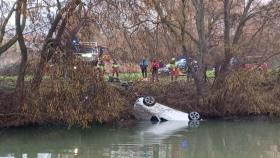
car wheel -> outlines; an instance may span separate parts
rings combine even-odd
[[[146,96],[145,98],[144,96],[143,103],[147,106],[153,106],[156,102],[155,103],[155,98],[151,96]]]
[[[200,118],[200,114],[197,112],[191,112],[189,115],[189,119],[192,120],[199,120]]]

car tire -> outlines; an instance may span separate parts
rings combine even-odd
[[[200,114],[197,112],[193,112],[189,113],[189,119],[192,120],[199,120],[200,118]]]
[[[143,98],[143,103],[147,106],[153,106],[156,102],[154,97],[150,96],[147,96]]]

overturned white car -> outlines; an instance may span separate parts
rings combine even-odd
[[[174,109],[161,104],[156,102],[154,98],[155,97],[147,96],[145,97],[141,97],[137,99],[134,105],[135,115],[136,118],[138,119],[156,121],[166,121],[170,120],[175,121],[186,121],[199,120],[200,118],[200,114],[197,112],[193,112],[187,113],[180,111]]]

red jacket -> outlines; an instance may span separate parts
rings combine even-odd
[[[155,61],[152,61],[151,64],[152,69],[158,69],[159,67],[159,62]]]

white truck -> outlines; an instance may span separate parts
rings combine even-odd
[[[75,54],[79,59],[80,57],[81,61],[92,63],[93,65],[97,65],[98,59],[99,58],[101,58],[104,52],[108,53],[108,49],[106,47],[98,45],[97,42],[78,42],[74,43]]]

